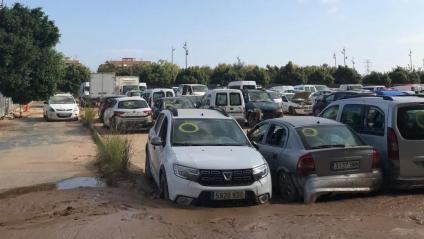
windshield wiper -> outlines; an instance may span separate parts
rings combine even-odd
[[[312,149],[316,149],[331,148],[343,148],[347,147],[343,144],[330,144],[326,145],[321,145],[313,147],[312,148]]]

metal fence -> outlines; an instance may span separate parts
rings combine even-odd
[[[15,107],[11,98],[5,97],[0,93],[0,118],[1,118],[8,115],[13,112],[13,111]]]

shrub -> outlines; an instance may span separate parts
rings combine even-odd
[[[132,146],[131,141],[127,138],[122,136],[116,135],[109,135],[103,137],[102,142],[98,144],[98,152],[99,166],[101,173],[105,176],[118,173],[123,174],[128,172],[129,159],[130,160],[132,153]]]
[[[88,125],[93,124],[96,118],[96,113],[95,109],[91,108],[84,108],[84,112],[81,117],[82,120],[84,124]]]

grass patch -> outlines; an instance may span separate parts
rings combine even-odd
[[[106,135],[108,136],[103,136],[100,143],[98,143],[98,164],[100,171],[103,176],[107,178],[115,176],[125,176],[128,172],[129,162],[133,152],[132,145],[131,141],[127,138],[123,136],[117,135]]]
[[[84,112],[82,116],[81,117],[83,123],[87,125],[89,125],[93,124],[96,119],[97,112],[96,111],[94,108],[84,108]]]

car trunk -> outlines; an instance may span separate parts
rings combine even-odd
[[[352,173],[364,173],[372,171],[373,152],[373,148],[368,146],[359,146],[361,147],[342,148],[320,149],[311,151],[311,154],[314,160],[316,172],[318,176],[323,176],[340,175]]]
[[[397,113],[397,127],[400,133],[396,133],[397,137],[399,151],[400,175],[402,177],[424,177],[424,104],[414,103],[415,104],[410,104],[399,107]]]

